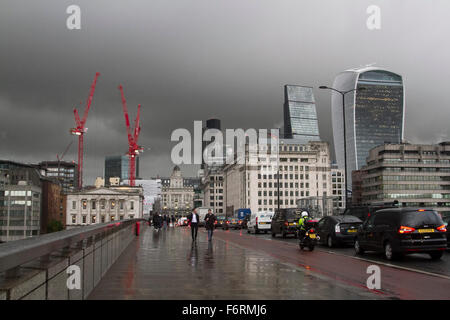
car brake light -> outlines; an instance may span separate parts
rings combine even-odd
[[[286,226],[288,226],[288,222],[286,220],[284,224]]]
[[[443,232],[447,232],[446,226],[445,225],[441,225],[441,226],[437,228],[438,231]]]
[[[413,228],[405,226],[401,226],[398,231],[398,233],[402,234],[414,232],[415,230],[415,228]]]
[[[258,217],[256,217],[256,224],[258,224]]]
[[[335,227],[335,233],[340,233],[340,226],[338,223]]]
[[[424,209],[420,209],[417,211],[422,212],[427,211]]]
[[[309,233],[314,233],[315,231],[312,227],[309,231]]]

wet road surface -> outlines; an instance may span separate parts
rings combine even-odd
[[[329,248],[324,245],[319,245],[315,248],[319,250],[331,253],[345,255],[351,257],[355,257],[377,263],[389,264],[395,266],[402,267],[419,271],[447,276],[450,277],[450,251],[445,252],[442,258],[434,261],[430,259],[430,256],[426,254],[412,254],[404,256],[402,259],[395,261],[388,261],[384,258],[382,253],[368,252],[360,256],[355,255],[355,251],[353,247],[349,246],[345,247],[337,247]],[[297,244],[297,240],[291,236],[283,239],[279,234],[276,238],[272,238],[270,233],[266,234],[262,233],[250,235],[261,239],[277,241],[282,241],[294,244]],[[248,234],[246,230],[230,230],[230,232]]]
[[[91,294],[88,299],[165,299],[184,300],[189,299],[220,300],[271,299],[275,300],[296,299],[379,299],[390,298],[387,294],[372,292],[360,284],[341,280],[335,275],[316,271],[278,256],[272,252],[265,252],[259,247],[260,243],[254,248],[255,237],[245,235],[245,241],[239,241],[244,238],[241,234],[220,231],[215,232],[213,242],[209,243],[204,229],[200,229],[197,244],[193,246],[189,228],[172,228],[157,232],[145,225],[140,236],[135,239],[114,264]],[[268,251],[280,252],[280,247],[292,246],[288,243],[271,241],[279,247],[270,247]],[[266,244],[271,242],[255,239]]]
[[[336,251],[329,252],[328,248],[318,246],[314,252],[300,251],[296,239],[272,238],[270,234],[266,235],[249,235],[246,230],[228,231],[217,230],[216,237],[268,254],[282,261],[300,266],[350,285],[364,287],[368,278],[367,267],[371,265],[378,265],[381,270],[381,289],[378,294],[387,298],[412,299],[450,299],[450,280],[448,276],[420,270],[414,271],[414,264],[419,265],[424,269],[425,264],[436,266],[445,273],[449,271],[444,269],[448,259],[447,252],[442,261],[432,261],[426,256],[413,255],[400,262],[394,267],[375,254],[368,253],[361,258],[355,256],[351,248],[343,248],[340,253],[338,247]],[[413,266],[407,263],[413,259]],[[398,265],[403,263],[406,267]]]

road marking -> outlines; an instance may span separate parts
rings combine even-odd
[[[364,258],[354,256],[342,254],[330,251],[320,250],[319,251],[333,254],[348,257],[359,260],[368,262],[382,265],[394,268],[406,270],[407,271],[420,273],[428,275],[442,278],[450,281],[450,277],[443,275],[429,272],[417,269],[410,268],[391,264],[385,262],[372,260]]]
[[[378,264],[383,265],[389,267],[405,270],[410,272],[414,272],[441,278],[448,280],[450,280],[450,277],[441,274],[429,272],[417,269],[400,266],[380,261],[372,260],[365,258],[344,254],[326,250],[319,249],[319,251],[332,254],[348,257],[362,261]],[[292,244],[291,242],[285,241],[280,241],[281,243],[285,243],[288,245],[297,246],[297,244]],[[271,241],[277,240],[278,239],[267,238],[263,238],[257,237],[260,239]]]

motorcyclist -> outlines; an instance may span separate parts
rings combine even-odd
[[[299,234],[299,238],[301,241],[304,237],[306,233],[306,222],[309,217],[309,215],[307,211],[303,211],[301,214],[301,216],[299,219],[298,224]]]

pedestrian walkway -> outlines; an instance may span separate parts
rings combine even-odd
[[[197,243],[193,246],[189,228],[171,228],[157,232],[145,225],[142,234],[134,240],[108,272],[91,294],[88,299],[135,299],[212,300],[267,299],[279,300],[292,299],[375,299],[379,297],[361,289],[341,285],[303,269],[281,262],[275,258],[260,252],[237,246],[229,241],[213,238],[212,242],[207,242],[207,235],[204,229],[200,228]]]

